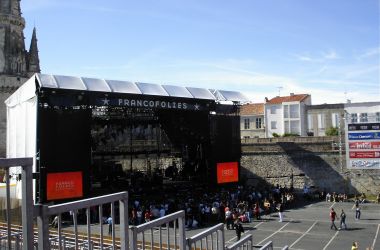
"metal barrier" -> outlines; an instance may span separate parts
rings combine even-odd
[[[131,239],[131,243],[130,247],[134,250],[141,249],[145,250],[146,246],[150,249],[158,248],[162,250],[164,244],[167,245],[164,247],[168,250],[172,249],[177,250],[175,249],[185,250],[185,212],[182,210],[155,220],[148,222],[138,226],[131,226],[130,229],[132,233]],[[166,230],[166,244],[164,243],[163,230]],[[146,236],[150,238],[149,243],[145,240]],[[153,234],[158,233],[156,237]]]
[[[289,248],[287,245],[283,247],[282,250],[288,250]]]
[[[273,245],[272,241],[270,241],[268,242],[259,249],[260,250],[273,250]]]
[[[247,235],[238,241],[229,246],[226,246],[226,250],[233,250],[237,249],[242,250],[251,250],[253,247],[253,235],[251,234],[249,235]]]
[[[219,250],[224,250],[225,245],[224,232],[224,225],[223,223],[219,223],[219,224],[204,231],[187,239],[187,244],[188,250],[190,250],[205,249],[203,248],[214,250],[214,249]]]
[[[29,193],[33,190],[32,181],[32,174],[33,158],[7,158],[9,159],[0,158],[0,168],[5,169],[6,183],[6,201],[7,207],[6,211],[7,225],[7,232],[4,234],[0,233],[2,240],[6,234],[7,249],[11,249],[18,248],[29,249],[33,249],[34,242],[33,225],[33,196]],[[17,240],[20,239],[13,235],[11,231],[12,227],[11,226],[10,187],[9,167],[17,167],[21,166],[22,190],[22,206],[21,210],[22,216],[22,225],[23,229],[22,236],[22,242]]]
[[[120,235],[120,249],[127,250],[129,241],[128,232],[128,192],[121,192],[113,194],[87,199],[51,206],[43,205],[36,205],[36,209],[38,212],[37,218],[38,230],[38,249],[48,249],[52,246],[57,246],[58,249],[71,249],[93,249],[94,244],[100,249],[104,249],[105,243],[104,244],[103,221],[103,204],[110,204],[112,222],[110,228],[112,239],[111,247],[116,250],[115,225],[116,220],[115,213],[115,202],[119,201]],[[74,239],[65,238],[62,231],[62,213],[70,212],[71,211],[73,218]],[[98,207],[99,214],[99,238],[98,236],[99,242],[94,240],[91,233],[91,207]],[[77,213],[79,209],[86,209],[86,219],[87,223],[86,228],[87,233],[86,237],[82,236],[78,233],[78,222]],[[55,216],[54,223],[58,226],[56,235],[50,235],[49,224],[49,219],[51,216]]]

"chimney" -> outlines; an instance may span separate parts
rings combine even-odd
[[[267,97],[265,97],[265,102],[268,102],[269,101]]]
[[[294,96],[294,93],[290,93],[290,96]]]

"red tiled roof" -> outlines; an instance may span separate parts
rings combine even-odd
[[[253,104],[245,104],[240,107],[240,115],[263,115],[264,113],[264,103],[255,103]]]
[[[310,96],[311,95],[305,94],[294,94],[296,95],[284,96],[280,96],[282,97],[276,96],[278,97],[273,98],[266,102],[268,104],[280,104],[284,102],[290,102],[297,101],[301,102],[305,100],[306,98]]]

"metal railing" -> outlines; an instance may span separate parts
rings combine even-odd
[[[7,249],[11,249],[18,248],[22,246],[23,249],[33,249],[34,242],[33,225],[33,196],[29,193],[33,190],[32,181],[32,174],[33,158],[7,158],[9,159],[0,158],[0,168],[5,169],[6,183],[6,209],[7,233],[0,233],[0,235],[3,239],[6,234]],[[20,239],[12,235],[11,228],[11,216],[10,187],[9,168],[12,167],[21,167],[22,189],[22,203],[21,214],[23,231],[22,232],[22,243],[16,239]]]
[[[318,143],[335,142],[339,142],[339,137],[337,136],[331,136],[315,137],[309,136],[311,137],[283,137],[263,138],[245,138],[241,139],[241,143],[243,144],[264,143],[271,143],[284,142],[305,143]]]
[[[224,232],[224,223],[220,223],[198,234],[191,237],[186,240],[187,244],[188,250],[206,249],[215,250],[213,249],[220,250],[224,250],[225,245]]]
[[[273,250],[273,243],[274,242],[270,241],[268,242],[259,249],[260,250]]]
[[[152,250],[155,248],[163,249],[163,247],[168,250],[172,249],[176,250],[177,249],[184,250],[185,248],[186,237],[185,236],[185,213],[183,210],[168,215],[158,219],[148,222],[138,226],[131,226],[130,229],[132,233],[131,239],[131,243],[130,247],[135,250],[140,249],[144,250],[147,248]],[[162,235],[164,230],[166,230],[166,235]],[[146,237],[150,238],[147,242]]]
[[[52,246],[57,246],[59,250],[60,248],[66,249],[70,248],[77,249],[93,249],[94,244],[100,249],[104,249],[104,246],[111,245],[113,250],[117,247],[121,249],[128,249],[129,240],[128,231],[128,192],[122,192],[93,198],[92,198],[50,206],[46,205],[36,205],[37,214],[38,236],[38,249],[48,249]],[[112,243],[106,245],[104,241],[103,218],[103,205],[110,204],[110,217],[111,222],[109,226],[109,231],[112,236]],[[62,213],[68,213],[71,212],[73,219],[74,238],[66,238],[63,233],[62,218]],[[99,237],[93,237],[91,230],[91,207],[98,208]],[[79,234],[78,229],[78,210],[85,209],[86,211],[86,234]],[[120,246],[116,245],[115,230],[116,219],[115,212],[115,202],[119,201],[119,207],[120,229],[119,227]],[[50,232],[49,223],[49,218],[55,215],[53,222],[57,227],[57,232],[54,234]]]
[[[249,235],[247,235],[238,241],[229,246],[226,246],[226,250],[237,250],[235,249],[244,250],[251,250],[253,247],[253,235],[251,234]]]

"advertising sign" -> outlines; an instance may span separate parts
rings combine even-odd
[[[225,162],[223,163],[217,163],[217,183],[219,184],[223,183],[238,182],[239,177],[238,168],[238,162]]]
[[[78,171],[79,172],[72,172],[50,173],[47,174],[47,200],[54,200],[83,197],[83,187],[82,172]]]
[[[348,124],[346,128],[346,146],[347,168],[352,169],[380,169],[380,133],[379,131],[380,127],[380,123],[356,123],[354,124]]]

